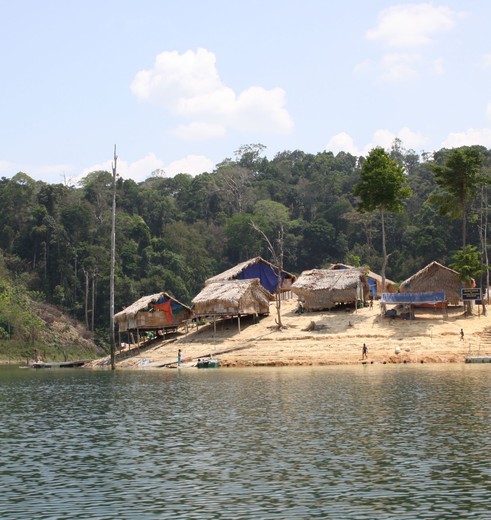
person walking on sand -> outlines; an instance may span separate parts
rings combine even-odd
[[[367,359],[367,354],[368,350],[366,345],[364,342],[362,349],[362,359]]]
[[[178,350],[177,364],[180,365],[181,365],[182,360],[182,356],[181,349]]]
[[[464,341],[464,332],[462,328],[461,327],[460,336],[460,341]]]

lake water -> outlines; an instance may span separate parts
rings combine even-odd
[[[286,368],[143,371],[92,371],[81,369],[58,369],[44,370],[0,368],[0,519],[420,519],[491,518],[491,365],[458,365],[369,365],[352,367]]]

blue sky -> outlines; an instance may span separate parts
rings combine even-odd
[[[360,156],[375,146],[389,147],[397,136],[406,148],[420,152],[477,143],[491,149],[491,40],[489,33],[491,2],[480,0],[402,3],[378,0],[206,0],[42,0],[0,0],[0,104],[0,176],[10,177],[21,170],[37,180],[74,183],[93,169],[110,169],[114,144],[118,151],[118,173],[139,183],[159,170],[171,177],[180,171],[195,174],[210,170],[245,144],[260,143],[266,146],[265,155],[272,159],[277,152],[297,149],[310,153],[343,150]]]

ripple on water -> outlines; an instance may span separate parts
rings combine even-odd
[[[35,371],[0,369],[0,446],[2,450],[0,510],[1,518],[126,518],[246,519],[269,518],[354,518],[358,519],[487,517],[490,512],[487,502],[491,486],[488,446],[491,439],[489,367],[467,365],[447,367],[342,367],[149,372],[95,372],[80,370]]]

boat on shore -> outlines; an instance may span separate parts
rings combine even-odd
[[[212,358],[209,358],[205,359],[199,359],[196,365],[198,369],[209,368],[219,368],[220,364],[219,360],[217,359]]]
[[[491,363],[491,356],[469,356],[465,358],[465,363]]]
[[[86,361],[80,360],[78,361],[56,362],[35,362],[30,365],[30,367],[36,369],[59,368],[76,368],[81,367],[85,365]]]

